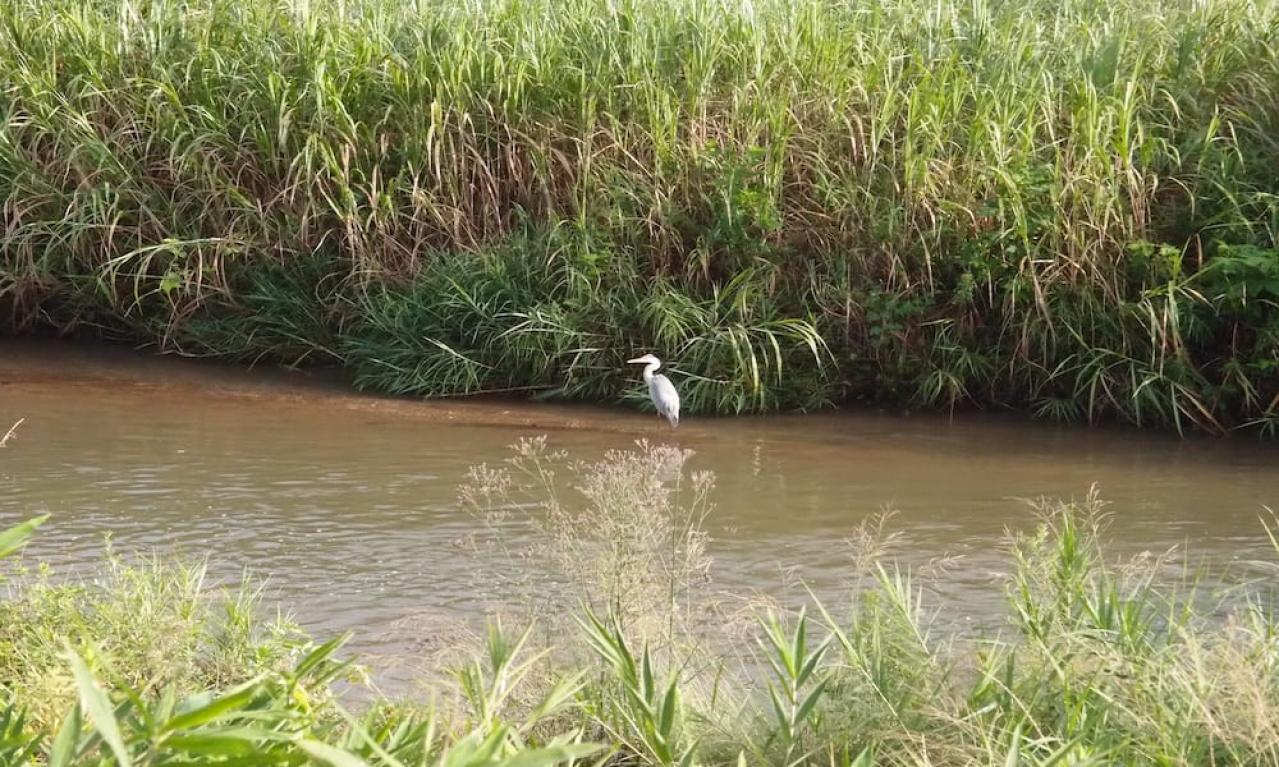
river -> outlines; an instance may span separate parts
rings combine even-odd
[[[588,460],[642,438],[692,449],[691,467],[716,473],[715,509],[709,518],[714,587],[726,593],[802,594],[800,580],[824,599],[838,600],[847,585],[849,536],[860,522],[888,508],[895,512],[888,527],[901,535],[896,556],[915,568],[942,556],[955,557],[948,575],[933,584],[927,599],[963,620],[983,620],[1001,611],[999,574],[1007,571],[1005,531],[1029,529],[1035,517],[1025,499],[1043,496],[1083,497],[1094,483],[1111,506],[1110,544],[1117,557],[1186,546],[1194,560],[1215,567],[1274,559],[1258,516],[1279,502],[1278,451],[1249,437],[1212,440],[1107,428],[1061,427],[993,416],[894,416],[848,411],[777,417],[688,418],[674,431],[654,416],[600,407],[465,400],[419,401],[356,394],[330,374],[244,369],[213,363],[51,341],[0,340],[0,431],[24,418],[14,439],[0,455],[0,527],[43,512],[53,515],[25,554],[72,573],[99,560],[107,532],[117,552],[174,552],[209,557],[212,574],[230,582],[246,568],[267,580],[268,601],[289,606],[304,627],[322,636],[353,628],[355,650],[375,659],[413,653],[414,633],[433,619],[470,619],[478,612],[472,559],[454,545],[475,526],[456,498],[469,465],[500,462],[518,438],[546,434],[550,446]]]

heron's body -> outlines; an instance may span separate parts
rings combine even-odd
[[[658,414],[665,419],[674,427],[678,425],[680,405],[679,395],[674,386],[666,376],[655,373],[661,367],[661,360],[650,354],[630,361],[630,363],[642,363],[646,365],[642,376],[648,386],[650,395]]]

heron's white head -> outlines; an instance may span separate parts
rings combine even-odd
[[[640,364],[651,365],[653,364],[660,365],[660,361],[657,357],[650,353],[637,358],[631,359],[626,362],[629,364]]]

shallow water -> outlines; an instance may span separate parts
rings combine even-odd
[[[245,568],[268,577],[270,599],[291,606],[302,624],[321,635],[355,628],[355,648],[376,657],[410,654],[431,620],[475,617],[474,561],[454,545],[475,526],[457,504],[457,488],[471,464],[500,462],[519,437],[546,434],[551,446],[587,460],[642,437],[694,450],[691,468],[713,470],[718,479],[711,522],[714,588],[730,594],[800,595],[799,578],[825,599],[837,599],[849,576],[849,536],[860,522],[888,508],[896,512],[888,528],[901,534],[897,555],[915,567],[945,555],[958,558],[932,588],[931,601],[959,619],[981,621],[1002,611],[998,574],[1007,570],[1004,533],[1034,524],[1027,497],[1082,497],[1095,482],[1113,514],[1109,543],[1122,556],[1186,545],[1194,561],[1245,569],[1250,561],[1274,559],[1259,519],[1265,505],[1279,505],[1278,451],[1252,439],[1189,439],[1112,429],[1063,428],[993,417],[905,417],[849,412],[766,418],[688,419],[674,432],[652,416],[602,408],[452,400],[431,402],[359,396],[325,375],[236,369],[214,364],[62,343],[0,340],[0,433],[20,417],[26,420],[0,457],[0,527],[41,512],[53,513],[26,555],[69,571],[97,561],[107,532],[118,552],[175,551],[210,556],[214,575],[232,580]]]

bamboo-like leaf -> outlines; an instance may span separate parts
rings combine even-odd
[[[0,559],[10,556],[22,548],[27,542],[36,529],[48,519],[48,515],[43,515],[0,531]]]
[[[794,718],[796,722],[802,722],[806,721],[813,710],[822,697],[829,682],[829,677],[818,682],[799,705]]]
[[[369,767],[368,763],[361,758],[344,750],[319,741],[308,739],[298,741],[298,746],[313,758],[332,767]]]
[[[501,767],[551,767],[572,762],[589,757],[603,750],[602,746],[591,744],[568,744],[538,749],[526,749],[500,762]]]
[[[209,702],[193,710],[174,716],[162,724],[162,731],[173,731],[201,726],[236,712],[248,705],[259,693],[261,678],[256,678],[248,681],[214,698]]]
[[[69,710],[53,742],[48,755],[48,767],[71,767],[76,756],[80,742],[81,728],[81,705],[72,705]]]
[[[131,756],[125,745],[114,710],[107,695],[100,686],[83,660],[68,643],[64,642],[64,653],[72,668],[79,696],[79,703],[100,736],[112,751],[120,767],[129,767],[132,763]]]

